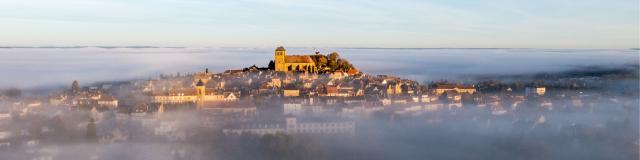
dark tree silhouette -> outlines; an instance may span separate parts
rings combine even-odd
[[[76,81],[78,80],[75,80],[72,82],[71,89],[72,94],[76,95],[77,94],[80,92],[80,87],[78,82]]]
[[[268,69],[273,70],[275,70],[275,63],[272,59],[268,64]]]

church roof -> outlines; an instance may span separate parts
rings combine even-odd
[[[352,68],[346,73],[350,74],[354,74],[358,73],[358,70]]]
[[[292,55],[290,56],[286,56],[285,58],[285,62],[288,63],[314,63],[314,62],[310,56],[304,55]]]
[[[283,46],[281,46],[279,47],[274,51],[286,51],[284,47]]]

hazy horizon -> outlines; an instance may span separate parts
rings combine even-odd
[[[638,48],[640,29],[638,1],[630,0],[601,1],[597,0],[573,1],[544,0],[540,1],[505,1],[501,0],[479,1],[414,1],[406,0],[389,2],[353,0],[347,1],[302,1],[282,0],[206,1],[198,0],[176,1],[89,1],[67,0],[56,1],[36,0],[0,1],[0,25],[4,27],[0,32],[0,46],[25,46],[44,45],[63,46],[86,45],[113,46],[133,45],[138,46],[237,46],[268,47],[280,45],[295,46],[339,47],[429,48]]]
[[[59,86],[68,86],[71,81],[78,80],[84,84],[105,81],[141,79],[145,79],[157,77],[161,74],[190,73],[201,71],[205,68],[209,68],[213,72],[222,72],[229,69],[239,69],[253,65],[266,68],[268,62],[273,59],[273,53],[274,47],[264,48],[247,47],[243,48],[203,47],[165,48],[114,48],[83,47],[79,48],[0,48],[0,75],[9,75],[0,80],[0,88],[13,87],[25,88]],[[426,81],[447,79],[452,80],[458,79],[462,76],[468,76],[492,74],[504,74],[508,75],[566,71],[580,67],[638,64],[639,55],[636,50],[628,49],[480,49],[454,48],[425,49],[369,48],[305,48],[287,47],[288,55],[311,54],[316,51],[326,54],[336,52],[354,64],[356,68],[367,74],[382,74],[393,75],[422,82]]]

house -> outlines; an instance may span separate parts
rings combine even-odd
[[[114,109],[118,107],[118,101],[115,97],[109,96],[101,96],[101,98],[97,100],[97,104],[103,106],[105,106],[109,108]]]
[[[269,83],[269,86],[277,87],[281,87],[282,85],[282,80],[278,78],[272,78]]]
[[[283,91],[283,95],[286,97],[296,97],[300,96],[300,90],[298,89],[286,89]]]
[[[156,92],[152,93],[152,101],[156,103],[174,104],[178,104],[195,103],[200,105],[206,103],[210,102],[229,101],[233,101],[237,100],[237,94],[231,94],[227,93],[221,94],[214,89],[207,89],[203,80],[199,80],[195,85],[194,89],[183,89],[173,90],[162,92]]]
[[[326,96],[332,97],[334,96],[338,96],[338,88],[334,86],[326,86]]]
[[[331,79],[342,79],[349,76],[348,74],[342,71],[337,71],[333,72],[330,76]]]
[[[448,91],[454,91],[458,93],[463,93],[472,94],[476,92],[476,88],[473,86],[454,85],[438,85],[435,89],[436,94],[440,95]]]

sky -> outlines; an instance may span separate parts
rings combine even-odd
[[[640,5],[638,0],[494,0],[473,1],[465,0],[389,0],[262,0],[258,1],[246,0],[70,0],[0,0],[0,46],[123,46],[270,47],[282,45],[294,47],[369,47],[400,48],[639,48],[640,26]]]

